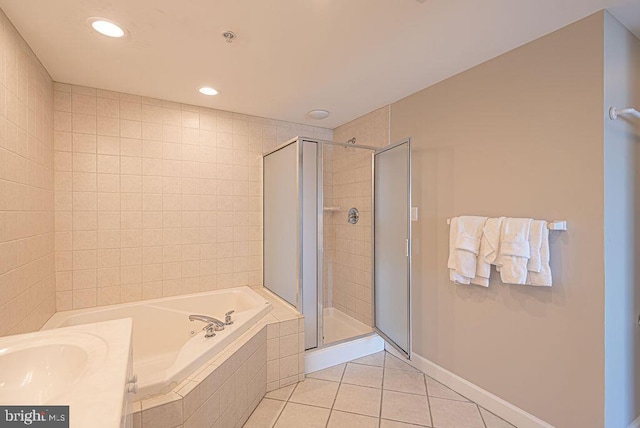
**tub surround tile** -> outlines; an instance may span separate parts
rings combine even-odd
[[[142,409],[141,418],[143,427],[166,428],[172,428],[183,423],[182,403],[181,398],[177,393],[168,393],[156,398],[148,400],[142,403]]]
[[[180,383],[170,393],[153,397],[134,403],[138,408],[134,413],[134,420],[140,420],[140,428],[155,428],[157,419],[166,416],[164,423],[170,424],[176,422],[172,427],[183,423],[185,427],[215,427],[224,428],[242,425],[247,420],[269,390],[272,398],[279,397],[281,401],[287,401],[304,371],[304,354],[298,349],[299,319],[303,319],[301,315],[288,310],[283,303],[268,293],[262,294],[271,301],[274,309],[286,315],[287,319],[283,321],[272,315],[273,310],[253,325],[233,342]],[[289,321],[284,331],[288,333],[293,325],[296,331],[283,337],[291,337],[295,339],[286,352],[295,352],[281,359],[279,354],[282,324]],[[269,329],[273,339],[278,346],[278,356],[268,362],[268,345]],[[304,386],[299,395],[302,401],[314,392],[306,391]],[[283,364],[283,373],[279,371]],[[278,368],[273,373],[273,366]]]
[[[47,177],[28,200],[46,201],[45,211],[53,217],[54,209],[73,218],[75,229],[87,232],[106,231],[121,234],[120,239],[108,242],[112,249],[161,250],[167,246],[175,247],[176,260],[121,257],[109,267],[127,268],[127,283],[108,285],[122,288],[120,293],[98,293],[99,299],[75,298],[78,287],[54,290],[53,293],[68,293],[57,298],[65,309],[109,304],[248,285],[260,286],[262,281],[261,154],[276,144],[298,134],[332,140],[333,130],[280,122],[275,127],[283,131],[271,136],[272,120],[120,93],[52,82],[33,53],[28,51],[28,69],[37,85],[37,98],[47,108],[35,110],[36,129],[46,130],[47,137],[36,142],[44,160],[27,156],[30,168]],[[65,237],[53,235],[53,225],[40,228],[51,234],[50,239],[61,242],[55,252],[100,249],[101,240],[78,239],[77,247],[65,248]],[[56,263],[52,265],[54,273],[73,272],[79,269],[75,264]],[[275,313],[279,322],[297,318],[284,306]],[[151,223],[142,219],[143,215],[156,214],[161,219]],[[104,222],[106,213],[116,214],[118,221]],[[158,264],[160,274],[150,275],[150,266]],[[15,123],[32,137],[37,137],[21,123]],[[19,37],[10,37],[10,46],[18,46]],[[163,235],[175,238],[170,245],[162,241]],[[161,221],[171,216],[186,222]],[[6,19],[1,24],[11,27]],[[108,286],[100,282],[98,289]],[[86,212],[93,212],[90,219]]]

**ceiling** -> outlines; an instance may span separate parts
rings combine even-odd
[[[640,0],[231,0],[0,0],[0,5],[56,81],[101,88],[289,121],[333,128],[377,108],[390,103],[609,6],[624,24],[640,35]],[[86,20],[97,15],[122,24],[130,33],[126,39],[110,39],[92,31]],[[304,116],[311,109],[327,109],[333,114],[320,122]],[[220,95],[209,97],[199,94],[197,88],[206,85],[219,89]],[[226,43],[221,34],[229,28],[237,34],[236,42]]]

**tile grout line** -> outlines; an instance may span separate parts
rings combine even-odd
[[[276,425],[285,409],[289,403],[289,399],[292,397],[300,382],[297,382],[295,386],[292,390],[291,393],[285,402],[285,404],[278,414],[277,418],[276,419],[271,426],[274,427]]]
[[[382,373],[381,392],[379,410],[378,422],[378,426],[382,425],[381,424],[382,416],[383,401],[384,397],[384,382],[386,370],[386,364],[387,352],[383,350],[384,353],[383,356]]]
[[[327,428],[334,408],[337,397],[341,387],[344,376],[345,375],[348,362],[346,362],[341,375],[340,380],[338,383],[338,388],[335,396],[332,403],[327,421],[325,425],[325,428]]]
[[[429,412],[430,426],[434,426],[432,410],[431,409],[429,391],[427,379],[427,375],[423,373],[423,377],[427,399],[427,403]]]
[[[481,411],[480,410],[479,406],[476,402],[476,407],[480,415],[480,417],[482,421],[485,428],[487,428],[487,426],[486,421],[485,421]]]

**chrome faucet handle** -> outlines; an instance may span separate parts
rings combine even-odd
[[[215,336],[215,332],[213,331],[217,328],[216,327],[214,323],[209,323],[211,324],[207,324],[203,329],[203,331],[206,331],[205,338],[210,338]]]
[[[225,314],[225,325],[230,325],[234,323],[235,322],[231,320],[231,314],[232,314],[236,311],[232,310]]]

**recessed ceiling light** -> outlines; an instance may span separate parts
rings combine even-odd
[[[99,33],[109,37],[116,38],[120,38],[124,37],[126,33],[124,29],[119,25],[112,21],[103,18],[99,18],[95,17],[88,20],[92,28]]]
[[[211,96],[219,94],[218,93],[218,91],[213,88],[209,87],[203,87],[199,89],[199,92],[205,95]]]
[[[320,120],[327,118],[330,114],[330,112],[326,110],[316,109],[317,110],[312,110],[307,113],[307,116],[313,119]]]

